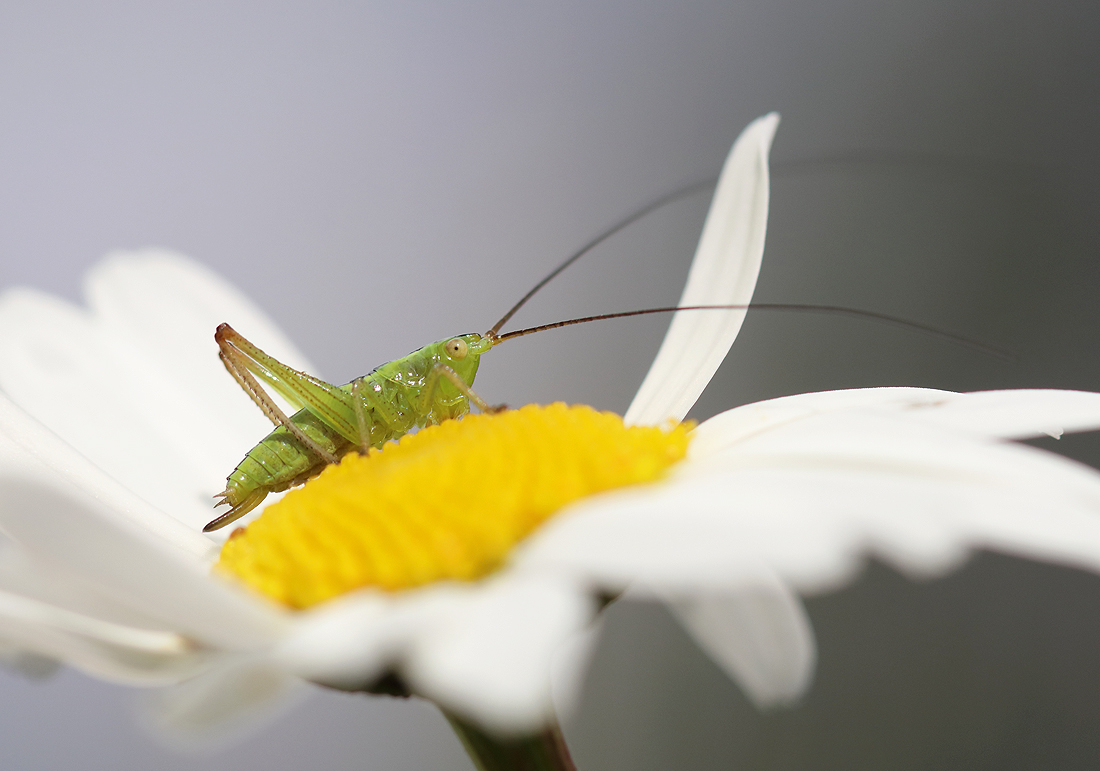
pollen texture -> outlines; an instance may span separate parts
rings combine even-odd
[[[619,415],[558,403],[446,421],[363,456],[353,453],[264,511],[261,517],[226,541],[217,567],[285,605],[302,609],[360,587],[397,591],[443,580],[476,580],[503,565],[513,547],[564,506],[595,493],[656,480],[686,453],[689,427],[625,427]]]

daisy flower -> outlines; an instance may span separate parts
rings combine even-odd
[[[1057,391],[1009,391],[967,394],[898,387],[806,394],[737,407],[698,425],[677,427],[720,364],[744,319],[741,310],[680,313],[624,421],[581,408],[531,408],[446,422],[363,459],[348,460],[271,506],[222,550],[222,534],[203,535],[212,497],[241,456],[271,428],[218,364],[210,335],[227,319],[272,355],[298,369],[315,371],[258,309],[209,271],[177,255],[150,251],[106,258],[86,279],[87,309],[27,289],[10,290],[0,300],[0,639],[9,652],[62,660],[96,677],[141,685],[187,684],[174,718],[188,724],[214,723],[302,678],[337,688],[415,693],[440,704],[484,767],[505,747],[555,740],[554,715],[575,697],[601,603],[616,596],[659,597],[712,657],[761,706],[794,700],[807,688],[814,666],[815,642],[798,594],[832,590],[852,578],[871,555],[916,576],[938,575],[959,565],[972,549],[983,548],[1100,571],[1100,472],[1010,440],[1100,427],[1100,394]],[[770,114],[745,129],[725,165],[680,304],[748,303],[763,255],[768,199],[767,153],[779,118]]]

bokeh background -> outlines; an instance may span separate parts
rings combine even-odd
[[[100,2],[4,0],[0,7],[0,285],[30,284],[78,301],[82,273],[108,250],[153,245],[175,248],[217,269],[263,305],[330,380],[343,382],[433,339],[486,328],[540,276],[582,243],[641,205],[684,184],[714,176],[732,140],[750,119],[775,109],[784,116],[774,148],[772,217],[757,300],[840,304],[898,314],[1012,349],[1019,361],[1009,363],[901,330],[840,318],[756,313],[694,413],[698,418],[747,401],[808,390],[878,385],[916,385],[961,390],[1020,386],[1100,389],[1100,310],[1095,298],[1100,261],[1100,5],[1079,0],[910,0],[561,1],[552,3]],[[1093,769],[1100,761],[1100,577],[984,554],[947,579],[917,584],[874,564],[852,588],[808,601],[821,649],[817,681],[802,706],[759,714],[658,607],[613,605],[581,708],[565,728],[583,769]],[[140,727],[133,693],[66,671],[42,683],[0,673],[0,766],[15,769],[470,769],[439,714],[426,704],[314,691],[282,716],[235,744],[185,754],[166,748]],[[667,321],[647,318],[552,333],[503,346],[483,362],[478,388],[491,402],[580,401],[622,411],[647,368]],[[653,214],[601,248],[539,296],[516,321],[524,324],[676,301],[708,202],[702,194]],[[1095,464],[1100,441],[1067,437],[1056,448]]]

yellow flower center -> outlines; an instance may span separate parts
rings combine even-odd
[[[274,599],[293,608],[304,608],[361,587],[401,590],[443,580],[477,580],[501,566],[517,543],[566,505],[597,492],[656,480],[687,452],[689,424],[669,428],[625,427],[618,415],[559,403],[543,407],[533,405],[492,415],[474,415],[429,427],[365,456],[352,453],[300,489],[293,490],[225,543],[217,567]]]

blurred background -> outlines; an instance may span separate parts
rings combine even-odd
[[[82,273],[108,250],[155,245],[177,249],[220,271],[265,307],[329,380],[343,382],[444,335],[486,329],[533,283],[574,249],[640,206],[687,183],[715,176],[732,140],[753,117],[777,109],[784,117],[774,146],[772,215],[757,300],[839,304],[900,315],[1014,350],[1020,360],[1006,362],[896,328],[843,318],[751,314],[731,356],[693,413],[698,419],[744,402],[808,390],[912,384],[957,390],[1028,386],[1100,389],[1100,307],[1094,299],[1100,267],[1100,4],[1077,1],[821,0],[503,3],[65,2],[6,0],[0,6],[0,285],[30,284],[78,301]],[[821,649],[817,681],[802,706],[760,714],[657,606],[612,606],[581,709],[565,727],[580,769],[1094,769],[1100,760],[1100,577],[983,554],[949,578],[918,584],[874,564],[852,588],[807,600]],[[187,755],[165,748],[140,729],[134,693],[66,671],[42,683],[0,673],[0,765],[15,769],[470,769],[444,721],[426,704],[314,691],[283,716],[237,744]],[[478,390],[492,402],[579,401],[622,412],[647,369],[668,321],[651,317],[564,330],[504,345],[482,364]],[[676,302],[707,206],[705,193],[668,206],[601,247],[532,301],[516,325]],[[1047,446],[1097,464],[1100,441],[1072,436]]]

